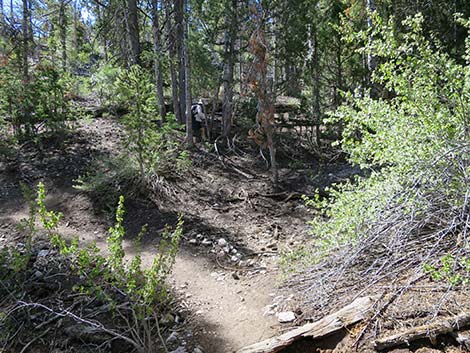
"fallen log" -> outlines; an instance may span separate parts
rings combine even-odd
[[[373,305],[373,301],[371,297],[363,297],[357,299],[352,303],[336,312],[325,317],[318,321],[304,325],[281,335],[243,348],[237,351],[237,353],[273,353],[278,352],[287,347],[296,341],[305,338],[309,338],[318,339],[338,331],[346,327],[356,323],[366,318],[367,314]]]
[[[404,345],[409,345],[409,343],[420,339],[428,338],[434,341],[438,335],[451,333],[460,329],[470,324],[470,313],[464,313],[456,316],[443,319],[430,324],[411,328],[399,333],[393,335],[377,339],[374,343],[375,350],[381,350],[388,349]]]

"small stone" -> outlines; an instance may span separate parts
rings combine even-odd
[[[194,348],[193,353],[203,353],[203,352],[199,347],[195,347],[197,348]]]
[[[290,311],[286,312],[282,312],[277,314],[278,321],[281,323],[286,323],[293,322],[295,319],[296,318],[294,312]]]
[[[226,245],[223,249],[224,252],[228,254],[229,252],[230,254],[230,248],[227,246]]]
[[[49,253],[51,251],[47,250],[40,250],[37,255],[37,257],[46,257]]]
[[[178,336],[176,332],[172,332],[168,338],[166,339],[166,343],[169,344],[174,343],[178,341]]]
[[[197,245],[197,239],[191,239],[190,238],[189,243],[193,245]]]
[[[218,245],[221,247],[224,247],[228,245],[228,243],[224,238],[220,238],[218,241]]]
[[[201,234],[197,234],[196,237],[198,240],[202,239],[203,237],[203,235]]]
[[[238,262],[239,260],[239,258],[238,257],[234,255],[234,256],[231,257],[231,261],[234,262]]]
[[[233,272],[232,275],[233,279],[238,280],[240,280],[240,278],[236,272]]]
[[[205,238],[205,239],[202,240],[202,245],[209,246],[213,245],[212,244],[212,240],[211,242],[210,240]]]
[[[238,252],[235,248],[233,249],[232,249],[230,253],[233,255],[237,254]]]
[[[45,276],[44,275],[41,271],[37,270],[38,271],[35,271],[34,275],[33,275],[35,279],[41,279]]]

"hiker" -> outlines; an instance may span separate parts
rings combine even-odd
[[[191,108],[192,122],[193,134],[196,139],[204,141],[207,139],[206,136],[205,124],[206,116],[204,112],[204,106],[202,100],[199,100],[198,103],[192,105]]]

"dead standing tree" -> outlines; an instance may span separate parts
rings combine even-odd
[[[274,109],[274,104],[271,98],[272,96],[268,76],[268,44],[266,39],[265,26],[265,17],[262,10],[253,6],[251,9],[256,25],[255,29],[252,34],[249,41],[249,47],[253,57],[253,62],[248,79],[250,88],[254,92],[258,99],[258,109],[256,117],[256,128],[249,130],[249,137],[255,141],[261,148],[268,148],[270,153],[270,160],[273,183],[276,187],[278,183],[278,173],[276,159],[276,151],[274,141],[275,126]]]

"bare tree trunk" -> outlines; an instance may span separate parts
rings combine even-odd
[[[180,124],[184,123],[185,119],[183,119],[182,114],[180,108],[178,92],[178,81],[175,66],[176,55],[175,44],[175,38],[174,31],[172,27],[171,10],[171,0],[167,0],[165,3],[166,32],[167,32],[168,45],[169,59],[170,59],[169,64],[170,74],[172,86],[172,100],[174,112],[177,120]]]
[[[22,58],[23,82],[26,84],[29,80],[29,65],[28,61],[29,47],[29,33],[28,35],[29,26],[28,22],[29,8],[28,0],[22,0],[23,9],[22,28],[23,33],[22,43],[23,47]]]
[[[312,47],[311,70],[314,74],[313,81],[313,109],[315,129],[316,142],[319,147],[321,145],[320,128],[322,120],[321,118],[320,99],[320,72],[319,63],[318,42],[317,38],[316,27],[312,25],[311,30],[311,37]]]
[[[225,16],[225,23],[224,48],[225,46],[224,55],[223,84],[223,93],[224,91],[222,106],[223,137],[229,137],[232,123],[232,112],[233,90],[234,76],[235,54],[236,29],[237,23],[236,13],[237,5],[237,0],[231,0],[230,4],[227,8]]]
[[[78,35],[78,21],[79,13],[78,4],[78,0],[75,0],[73,6],[73,34],[72,41],[73,55],[76,62],[76,58],[77,60],[79,50]]]
[[[336,82],[337,84],[335,88],[335,94],[334,101],[335,107],[337,107],[342,104],[341,103],[341,96],[339,92],[341,90],[343,90],[343,72],[342,49],[342,41],[341,36],[339,33],[336,40],[337,43],[336,58],[337,71],[336,69]]]
[[[369,30],[371,30],[373,26],[372,17],[371,18],[371,13],[375,11],[375,5],[374,0],[366,0],[367,20],[367,25]],[[369,77],[375,68],[376,62],[375,64],[375,59],[372,53],[368,51],[367,58],[367,67],[369,75]],[[371,34],[369,34],[368,41],[370,45],[373,42],[373,38]]]
[[[185,19],[184,13],[182,23],[184,31],[183,40],[181,44],[182,48],[182,56],[184,64],[185,84],[184,86],[185,90],[185,105],[186,127],[186,139],[189,146],[193,145],[192,115],[191,108],[192,103],[191,100],[190,77],[190,62],[188,50],[189,32],[189,25]],[[187,0],[183,1],[184,9],[186,9],[187,5]]]
[[[61,0],[59,10],[59,21],[60,33],[60,37],[62,56],[62,68],[64,72],[66,71],[67,67],[67,50],[66,46],[67,32],[67,22],[65,10],[66,5],[65,0]]]
[[[138,15],[137,0],[127,0],[128,9],[128,19],[127,17],[129,36],[131,52],[131,65],[137,64],[139,63],[140,47],[140,40],[138,19]]]
[[[184,18],[184,10],[185,4],[184,0],[175,0],[175,11],[176,33],[176,44],[178,51],[179,66],[178,67],[179,100],[180,110],[182,115],[182,119],[184,119],[183,115],[186,111],[186,79],[185,75],[184,46],[185,37]]]
[[[26,86],[29,84],[29,64],[28,60],[29,56],[29,42],[30,38],[29,33],[29,7],[28,0],[22,0],[23,11],[22,26],[23,35],[22,38],[22,44],[23,48],[22,55],[22,77],[23,85]],[[31,113],[28,104],[25,103],[23,106],[23,114],[24,118],[23,122],[25,125],[27,135],[31,133],[31,127],[32,129],[30,118]],[[16,132],[21,132],[21,122],[17,122],[15,129]]]
[[[159,1],[155,0],[154,2],[153,11],[152,18],[153,16],[152,27],[153,36],[154,44],[154,66],[156,86],[156,91],[157,97],[160,107],[160,117],[164,123],[166,116],[166,112],[164,99],[163,84],[163,80],[161,66],[161,59],[162,55],[161,48],[161,35],[160,33],[158,7]]]
[[[266,39],[265,22],[261,11],[256,13],[257,19],[257,26],[250,39],[250,50],[254,57],[253,64],[253,68],[250,78],[251,86],[258,99],[258,110],[256,118],[258,127],[255,131],[250,130],[250,135],[262,148],[267,147],[270,152],[272,178],[274,186],[277,187],[278,183],[278,173],[276,157],[276,150],[274,142],[275,125],[274,108],[271,89],[272,87],[267,76],[268,72],[268,61],[267,54],[269,46]]]

